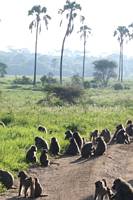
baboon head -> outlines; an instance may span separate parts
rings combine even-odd
[[[132,120],[127,120],[126,125],[128,125],[132,124]]]
[[[27,174],[25,171],[21,171],[18,173],[18,177],[23,179],[27,178],[28,175]]]
[[[36,152],[37,150],[36,146],[34,145],[32,145],[30,149],[32,150],[30,151]]]
[[[116,128],[117,130],[124,129],[124,128],[123,124],[120,124],[116,126]]]
[[[54,136],[53,138],[52,136],[51,141],[53,143],[57,142],[57,140]]]
[[[71,130],[67,130],[65,133],[65,139],[70,139],[73,135],[73,134]]]

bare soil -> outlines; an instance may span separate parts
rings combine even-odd
[[[133,184],[133,143],[127,145],[120,145],[116,144],[114,145],[109,145],[107,151],[104,155],[94,159],[81,159],[80,156],[66,157],[59,158],[54,160],[55,163],[59,163],[59,165],[53,164],[46,168],[38,167],[29,169],[29,173],[32,175],[37,175],[43,187],[43,192],[45,196],[36,199],[41,200],[92,200],[94,195],[95,188],[94,185],[95,181],[105,178],[109,186],[111,186],[115,178],[121,177]],[[19,199],[23,200],[24,198],[18,196],[18,189],[10,189],[7,193],[0,196],[0,200],[15,200]],[[16,184],[18,185],[18,180],[16,180]]]

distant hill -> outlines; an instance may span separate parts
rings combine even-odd
[[[8,67],[7,71],[8,75],[31,75],[33,74],[34,62],[34,53],[31,53],[29,50],[25,49],[9,49],[9,51],[5,52],[4,51],[0,51],[0,62],[2,62],[8,65]],[[37,71],[37,75],[42,75],[46,74],[51,73],[56,76],[59,76],[59,72],[60,52],[55,52],[57,51],[50,53],[46,54],[48,55],[38,54]],[[63,76],[73,76],[71,75],[77,74],[81,75],[82,73],[82,65],[83,53],[79,51],[77,51],[73,52],[69,50],[65,50],[64,54],[63,65]],[[112,54],[112,55],[96,57],[90,56],[86,56],[86,60],[85,75],[86,77],[92,76],[93,70],[93,61],[97,60],[98,59],[105,58],[116,61],[118,64],[119,57],[120,56],[116,54]],[[124,60],[124,76],[128,78],[133,77],[133,57],[129,58],[128,59],[125,55]]]

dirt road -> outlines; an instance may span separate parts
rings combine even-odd
[[[54,161],[60,164],[58,165],[54,164],[47,168],[43,168],[39,167],[30,169],[29,172],[30,173],[38,176],[42,185],[44,189],[43,193],[48,195],[48,196],[37,198],[39,200],[43,200],[41,199],[48,200],[92,200],[94,193],[94,184],[97,180],[105,178],[110,187],[114,179],[118,177],[121,177],[133,183],[133,142],[129,145],[109,145],[106,154],[97,158],[93,159],[82,159],[78,156],[57,159]],[[18,189],[14,190],[10,190],[6,195],[0,197],[0,200],[14,200],[19,199],[23,200],[24,198],[17,197]]]

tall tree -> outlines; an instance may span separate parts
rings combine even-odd
[[[35,5],[37,6],[33,6],[31,9],[31,10],[28,11],[28,15],[30,16],[30,15],[34,16],[34,18],[31,23],[30,22],[29,28],[31,31],[31,33],[33,28],[37,29],[36,30],[35,43],[35,53],[34,68],[34,77],[33,84],[36,85],[36,76],[37,60],[37,49],[38,39],[38,35],[41,31],[41,22],[42,18],[44,20],[46,29],[48,29],[48,20],[52,19],[51,18],[48,14],[47,16],[47,9],[46,7],[42,7],[42,9],[40,5]]]
[[[5,75],[6,74],[7,74],[6,68],[7,70],[7,65],[3,63],[0,63],[0,77],[4,77]]]
[[[101,59],[103,60],[98,60],[93,62],[94,66],[94,69],[95,71],[93,75],[94,75],[94,79],[98,82],[99,82],[102,87],[107,87],[108,83],[111,78],[116,78],[116,74],[115,69],[117,68],[117,64],[113,61],[105,60],[107,59]]]
[[[62,84],[62,68],[63,60],[64,46],[66,38],[73,32],[74,28],[74,19],[76,18],[77,14],[77,10],[81,10],[81,7],[79,3],[78,5],[75,1],[71,2],[69,1],[71,0],[67,0],[65,5],[64,5],[63,9],[59,9],[59,12],[58,13],[62,15],[62,14],[66,13],[66,18],[68,21],[67,27],[63,40],[61,50],[60,66],[60,84]],[[62,21],[61,19],[60,26],[62,25]]]
[[[84,49],[83,58],[83,64],[82,79],[83,84],[84,83],[85,69],[85,62],[86,48],[87,39],[89,36],[90,33],[91,35],[91,28],[90,28],[86,25],[84,23],[85,17],[83,16],[81,16],[81,23],[84,25],[81,26],[79,31],[77,32],[81,34],[80,36],[81,40],[83,38]]]
[[[123,45],[126,38],[129,37],[129,31],[127,27],[125,26],[118,26],[116,30],[114,32],[114,37],[117,36],[117,39],[119,43],[120,47],[119,62],[119,67],[118,80],[122,82],[123,80]]]

